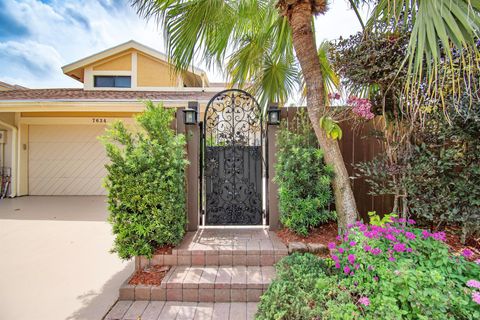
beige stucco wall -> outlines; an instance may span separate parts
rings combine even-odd
[[[114,71],[128,71],[132,70],[132,58],[131,53],[124,53],[108,58],[96,63],[92,66],[93,70]]]
[[[3,152],[4,156],[3,157],[3,163],[0,164],[0,166],[10,167],[11,169],[12,165],[12,132],[9,128],[5,126],[0,123],[0,130],[6,131],[7,142],[3,147],[4,151]],[[1,121],[11,125],[15,126],[15,113],[11,112],[12,113],[0,113],[0,119]]]
[[[140,53],[137,53],[137,87],[173,87],[178,86],[177,79],[169,65],[164,62],[150,57]]]

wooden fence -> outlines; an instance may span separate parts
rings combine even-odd
[[[378,118],[377,121],[372,120],[360,126],[356,126],[351,122],[346,122],[340,123],[343,134],[343,138],[339,140],[339,144],[346,167],[350,177],[353,190],[355,197],[358,210],[363,219],[367,219],[369,211],[375,211],[380,214],[390,213],[393,207],[393,198],[389,196],[373,196],[369,194],[370,189],[364,178],[353,178],[354,174],[354,165],[360,162],[372,160],[377,155],[383,152],[381,143],[371,135],[373,130],[378,126]],[[298,111],[306,108],[288,107],[282,108],[282,121],[292,121]]]

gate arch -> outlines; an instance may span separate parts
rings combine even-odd
[[[203,159],[202,164],[202,199],[205,207],[204,225],[263,225],[263,198],[264,184],[263,180],[264,168],[263,154],[264,146],[264,121],[261,108],[253,96],[243,90],[231,89],[217,93],[208,103],[205,112],[203,121],[202,136]]]

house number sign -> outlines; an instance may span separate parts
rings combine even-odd
[[[107,119],[105,118],[92,118],[92,122],[95,123],[107,123]]]

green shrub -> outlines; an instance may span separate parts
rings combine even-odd
[[[348,233],[341,240],[341,244],[330,243],[329,247],[333,250],[331,258],[324,261],[320,258],[310,255],[288,257],[279,262],[277,276],[261,299],[257,319],[428,319],[436,320],[451,319],[480,319],[480,300],[478,291],[480,276],[480,266],[461,257],[452,256],[443,240],[445,236],[443,232],[433,233],[412,227],[413,221],[395,220],[395,222],[377,226],[365,225],[360,222],[350,228]]]
[[[135,118],[139,130],[130,130],[121,122],[115,122],[107,131],[103,139],[111,163],[106,166],[108,174],[105,180],[105,185],[108,191],[108,208],[110,212],[109,221],[112,225],[115,241],[112,251],[117,252],[121,258],[126,259],[140,255],[151,256],[157,246],[178,244],[182,239],[185,232],[186,219],[184,171],[187,164],[184,151],[185,139],[184,135],[178,135],[169,127],[174,118],[174,109],[165,109],[162,105],[154,106],[152,102],[146,102],[146,111]]]
[[[308,124],[308,118],[300,114],[300,126],[294,130],[290,130],[285,124],[281,127],[278,137],[279,150],[277,154],[276,173],[275,180],[279,187],[279,197],[280,221],[284,226],[301,235],[307,236],[310,229],[335,218],[335,213],[329,210],[329,206],[332,200],[331,185],[331,180],[334,171],[330,166],[326,166],[323,161],[323,151],[318,148],[312,129]]]
[[[317,287],[317,280],[325,281],[325,286],[335,287],[335,277],[325,277],[331,270],[324,261],[311,254],[293,254],[281,260],[277,265],[277,275],[270,285],[266,293],[261,297],[261,301],[258,308],[257,320],[284,319],[315,319],[315,316],[319,314],[318,305],[320,293]]]

